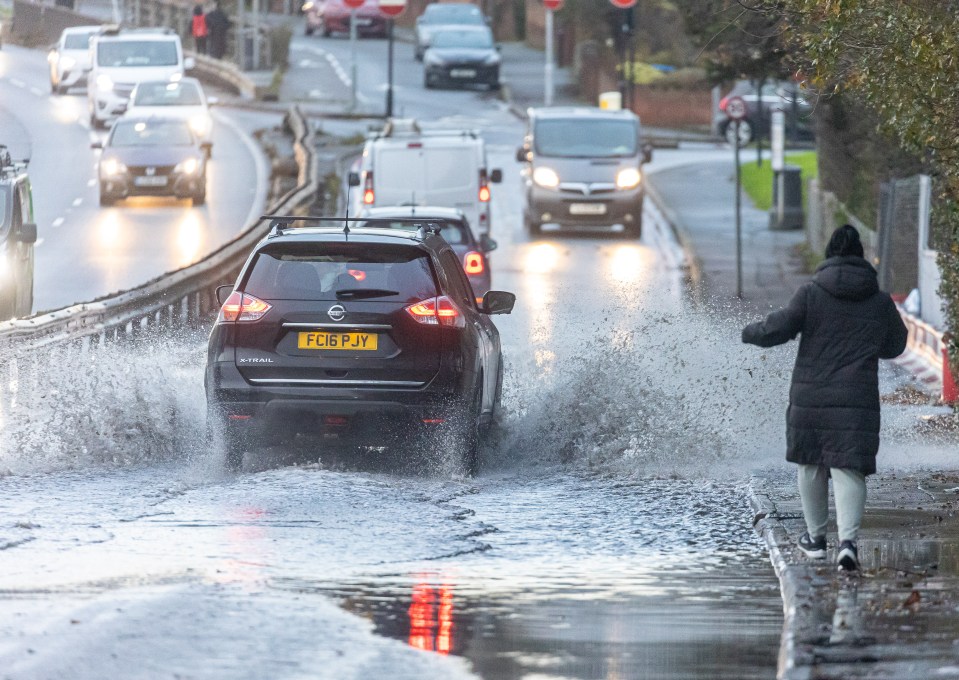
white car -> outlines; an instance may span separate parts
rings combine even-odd
[[[216,102],[215,98],[207,98],[198,80],[190,77],[174,78],[167,80],[151,80],[138,83],[131,94],[125,116],[142,118],[153,116],[186,120],[194,134],[201,143],[212,144],[212,133],[213,121],[209,111],[209,105]]]
[[[55,94],[63,94],[71,87],[85,84],[90,65],[90,39],[100,31],[100,26],[79,26],[65,29],[53,49],[48,53],[48,57],[51,92]]]

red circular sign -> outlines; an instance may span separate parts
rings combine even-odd
[[[403,13],[406,7],[406,0],[379,0],[379,10],[390,17],[396,17]]]
[[[636,4],[637,0],[609,0],[615,7],[623,9],[628,9],[632,7]]]
[[[547,10],[556,11],[560,10],[564,4],[564,0],[543,0],[543,5]]]
[[[738,121],[744,119],[746,116],[748,111],[744,100],[738,96],[733,96],[726,99],[725,112],[727,117],[734,121]]]
[[[351,9],[357,9],[361,7],[365,2],[365,0],[343,0],[344,4]]]

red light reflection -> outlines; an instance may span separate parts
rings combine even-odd
[[[364,281],[366,279],[366,275],[365,271],[353,269],[349,269],[348,272],[353,278],[360,282]]]
[[[418,583],[413,590],[409,609],[410,629],[408,642],[410,646],[421,650],[434,652],[445,655],[451,653],[453,642],[453,593],[451,588],[445,585],[437,586],[427,583]]]

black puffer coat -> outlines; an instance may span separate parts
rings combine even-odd
[[[795,463],[854,469],[870,475],[876,471],[875,460],[879,445],[880,407],[878,388],[878,358],[893,359],[905,350],[907,331],[891,297],[879,290],[876,271],[865,259],[854,256],[831,258],[822,263],[811,281],[800,288],[785,309],[772,313],[762,322],[751,324],[742,331],[743,342],[765,347],[782,344],[802,334],[793,374],[787,418],[787,460]]]

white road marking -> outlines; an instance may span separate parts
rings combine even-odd
[[[52,223],[52,227],[60,227],[64,222],[65,221],[63,217],[57,217]]]
[[[81,198],[75,198],[72,204],[74,207],[78,207],[83,203],[83,199]]]
[[[36,96],[41,97],[39,96],[44,96],[45,93],[39,88],[35,87],[31,87],[30,92]]]
[[[256,172],[256,185],[257,195],[243,224],[243,228],[252,225],[263,212],[266,200],[267,189],[269,182],[269,168],[262,150],[239,125],[219,111],[213,110],[210,115],[220,123],[229,127],[241,140],[248,149],[253,158]]]
[[[37,247],[43,245],[44,241],[44,239],[43,238],[39,238],[35,241],[34,246]]]
[[[15,78],[11,78],[10,81],[11,84],[19,88],[26,88],[26,83],[23,81]]]
[[[97,185],[97,179],[93,178],[89,180],[88,179],[87,186],[91,188]]]

